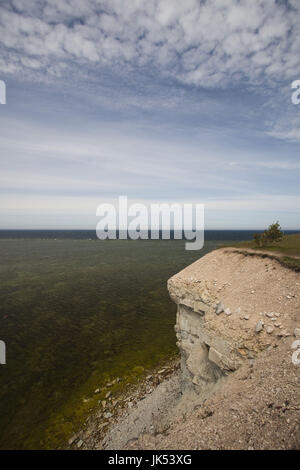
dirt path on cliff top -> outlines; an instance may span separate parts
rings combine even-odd
[[[300,274],[281,266],[275,259],[244,256],[240,253],[225,248],[208,254],[173,277],[175,283],[195,283],[205,279],[206,287],[230,307],[233,314],[228,317],[220,315],[215,318],[213,311],[208,314],[216,329],[238,337],[255,335],[255,326],[257,321],[263,319],[266,331],[267,324],[274,329],[269,335],[264,330],[261,344],[264,350],[253,360],[246,359],[243,365],[235,372],[230,374],[223,388],[209,398],[200,406],[196,406],[193,411],[176,421],[162,434],[145,433],[126,445],[127,449],[287,449],[300,448],[300,365],[293,365],[292,358],[295,328],[300,326]],[[279,314],[275,321],[271,321],[270,311]],[[246,320],[243,313],[247,312]]]
[[[262,256],[266,255],[266,257],[274,258],[280,258],[287,257],[291,258],[300,259],[300,256],[298,255],[291,254],[268,250],[261,250],[263,249],[256,250],[251,248],[243,247],[228,247],[223,249],[226,251],[230,251],[245,254],[253,254],[258,256]]]

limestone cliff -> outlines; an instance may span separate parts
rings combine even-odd
[[[191,386],[205,397],[232,372],[238,369],[245,360],[253,360],[261,350],[274,346],[282,337],[290,335],[287,330],[296,314],[296,307],[299,303],[297,295],[299,291],[299,275],[286,269],[284,284],[291,286],[292,292],[287,292],[282,288],[283,278],[277,273],[282,270],[279,264],[269,259],[250,257],[231,249],[220,249],[210,253],[171,278],[168,282],[168,288],[171,298],[177,305],[177,320],[175,329],[181,354],[181,364],[185,387]]]

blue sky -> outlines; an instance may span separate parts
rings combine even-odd
[[[120,194],[135,202],[192,202],[205,203],[206,228],[262,228],[278,219],[285,229],[300,228],[299,180],[300,172],[300,106],[291,103],[291,83],[300,77],[300,3],[296,0],[285,1],[191,0],[180,2],[173,0],[73,0],[63,2],[54,0],[14,0],[0,2],[0,78],[6,82],[7,104],[0,106],[0,228],[95,228],[95,208],[102,202],[115,201]]]

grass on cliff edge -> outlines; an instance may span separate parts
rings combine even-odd
[[[248,248],[256,250],[257,252],[261,252],[261,256],[266,256],[278,259],[279,262],[285,266],[296,271],[300,271],[300,234],[294,234],[290,235],[284,235],[283,239],[279,243],[275,243],[269,246],[262,247],[258,247],[253,240],[241,242],[237,243],[233,245],[225,245],[235,247],[239,249]]]

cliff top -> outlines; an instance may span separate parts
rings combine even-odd
[[[168,282],[168,286],[171,297],[176,303],[185,305],[202,315],[206,330],[211,330],[213,335],[220,335],[231,343],[235,342],[235,349],[243,356],[249,354],[255,354],[273,344],[277,344],[281,337],[292,335],[299,317],[300,305],[300,274],[284,267],[275,259],[265,258],[258,256],[248,256],[233,248],[223,248],[214,251],[201,258],[171,278]],[[220,314],[216,314],[218,305],[224,308]],[[259,323],[263,324],[260,332],[256,331]]]

